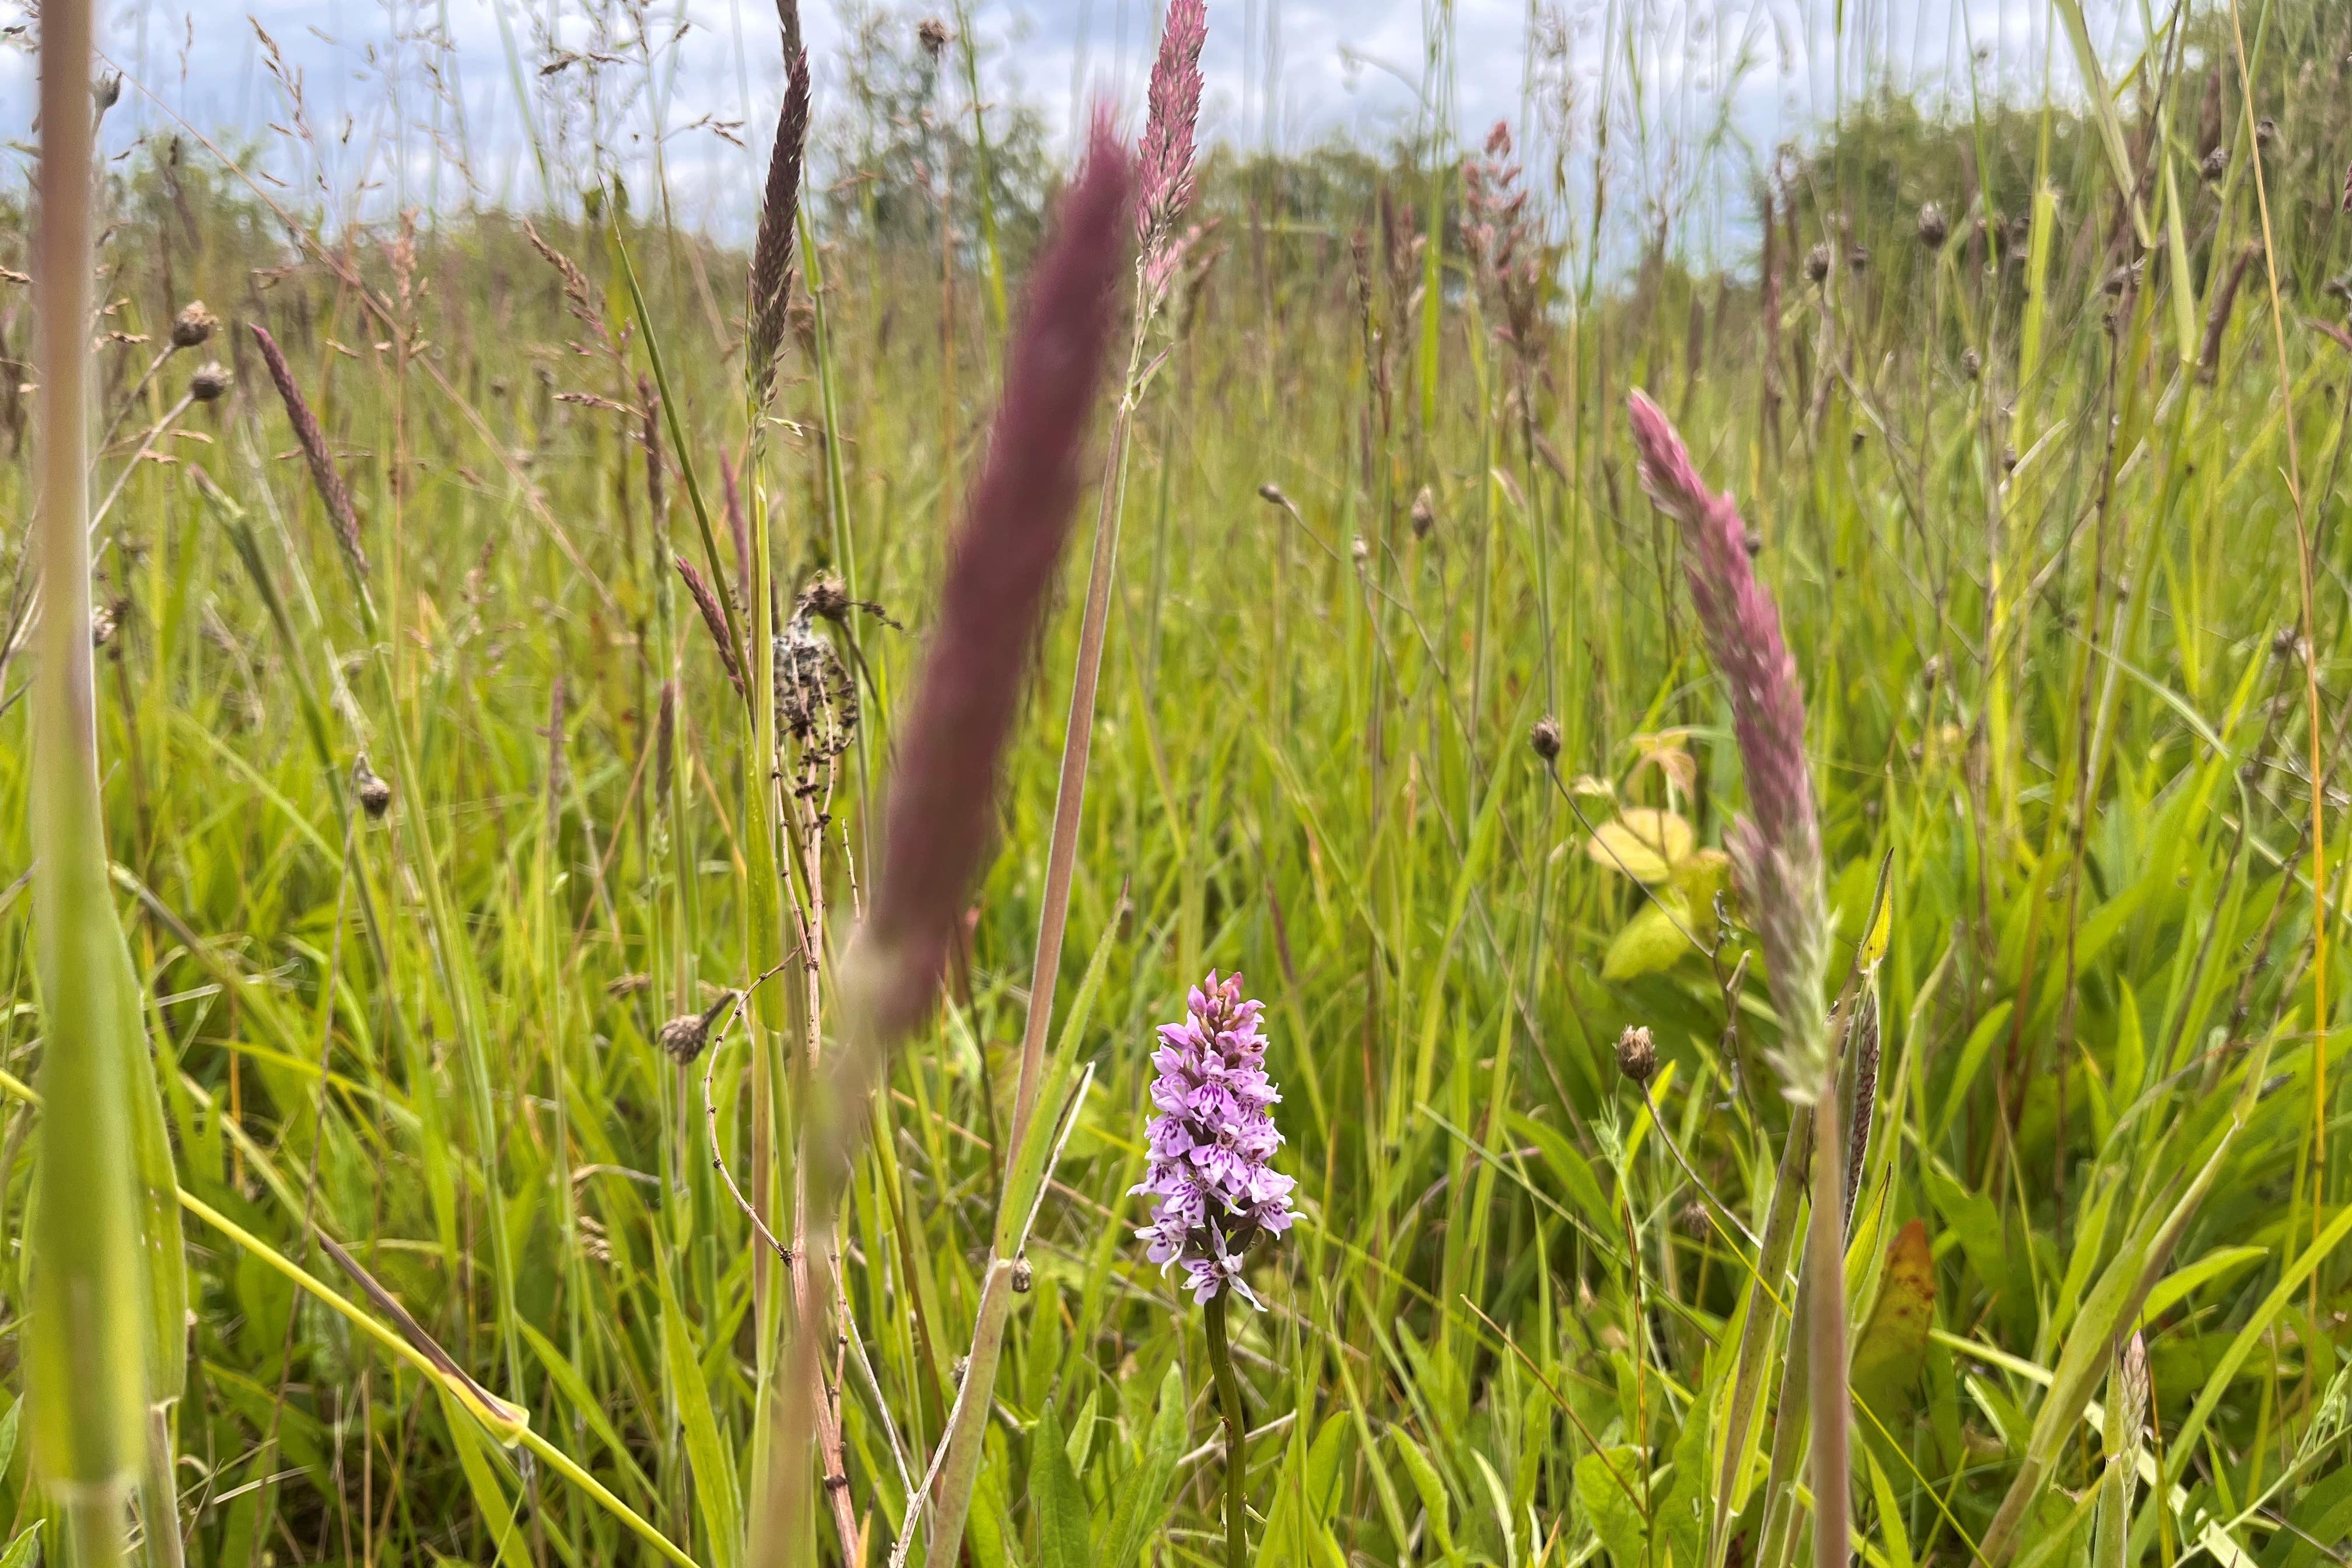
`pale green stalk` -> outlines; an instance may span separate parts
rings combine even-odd
[[[31,708],[35,926],[44,1042],[40,1073],[47,1105],[40,1133],[40,1190],[32,1221],[26,1369],[36,1462],[66,1516],[75,1563],[95,1568],[122,1556],[127,1489],[142,1466],[148,1382],[140,1214],[131,1160],[131,1054],[142,1048],[109,887],[96,729],[85,453],[91,279],[90,233],[95,129],[89,97],[94,19],[92,0],[51,0],[41,16],[39,219],[35,239],[39,293],[39,490],[33,546],[44,591],[34,646],[38,662]]]

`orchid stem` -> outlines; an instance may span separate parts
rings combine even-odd
[[[1227,1434],[1225,1503],[1227,1540],[1226,1568],[1246,1568],[1248,1558],[1245,1540],[1246,1490],[1245,1443],[1247,1431],[1239,1384],[1233,1369],[1227,1337],[1228,1289],[1211,1298],[1204,1308],[1208,1352]]]

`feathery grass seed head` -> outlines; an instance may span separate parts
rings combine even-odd
[[[1176,230],[1192,188],[1196,132],[1202,87],[1200,59],[1207,27],[1205,0],[1170,0],[1147,91],[1148,119],[1139,150],[1137,224],[1147,299],[1158,301],[1182,256]]]
[[[1078,497],[1087,430],[1103,384],[1134,189],[1133,163],[1099,116],[1087,160],[1062,196],[1048,238],[1033,269],[1005,360],[1003,392],[983,461],[950,548],[934,628],[904,726],[885,812],[882,850],[867,919],[850,956],[880,1036],[902,1034],[926,1010],[991,833],[998,773]]]
[[[1733,500],[1707,489],[1679,434],[1655,403],[1637,390],[1628,403],[1644,490],[1682,531],[1686,581],[1711,657],[1729,692],[1737,740],[1747,775],[1751,816],[1733,824],[1727,841],[1740,890],[1767,960],[1772,995],[1783,1019],[1782,1046],[1775,1059],[1790,1099],[1808,1103],[1819,1093],[1831,1048],[1821,1015],[1829,941],[1820,831],[1811,774],[1804,749],[1805,710],[1774,600],[1755,575],[1744,525]]]

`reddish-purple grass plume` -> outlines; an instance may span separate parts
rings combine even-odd
[[[1084,165],[1061,200],[1050,241],[1032,273],[1008,353],[1002,397],[984,460],[950,551],[936,621],[900,742],[886,811],[882,858],[864,939],[887,960],[891,979],[875,1002],[886,1037],[908,1026],[926,1006],[990,835],[1001,755],[1012,728],[1047,597],[1070,531],[1091,415],[1101,391],[1127,250],[1123,234],[1135,184],[1131,159],[1099,119]]]

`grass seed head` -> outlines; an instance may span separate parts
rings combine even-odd
[[[1646,395],[1635,390],[1628,403],[1643,488],[1656,507],[1675,521],[1683,537],[1685,580],[1712,661],[1727,689],[1748,791],[1750,815],[1733,823],[1727,841],[1739,891],[1764,952],[1772,994],[1785,1030],[1775,1063],[1790,1099],[1810,1103],[1820,1092],[1831,1051],[1821,1007],[1828,964],[1828,923],[1820,825],[1805,738],[1805,707],[1773,596],[1756,577],[1737,503],[1706,487],[1685,444],[1666,416]]]
[[[850,953],[876,1034],[887,1040],[909,1029],[928,1007],[993,826],[997,783],[1082,483],[1082,455],[1105,375],[1131,225],[1134,165],[1104,118],[1097,117],[1087,158],[1061,197],[1049,236],[1034,264],[1004,360],[1003,389],[982,463],[950,551],[935,624],[906,721],[885,808],[882,851],[867,919]]]

